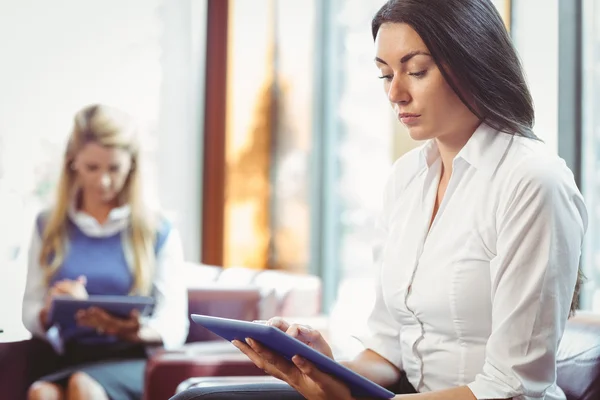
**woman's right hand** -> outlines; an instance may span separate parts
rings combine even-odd
[[[285,332],[289,335],[297,339],[330,358],[334,359],[331,348],[318,330],[306,325],[294,324],[290,324],[280,317],[275,317],[267,321],[267,324],[277,328]]]
[[[286,382],[306,399],[315,400],[355,400],[348,387],[337,379],[321,371],[312,363],[297,355],[293,356],[291,361],[265,347],[252,339],[246,339],[244,342],[235,339],[232,343],[241,351],[259,368],[268,374]],[[283,331],[288,335],[292,336],[325,355],[333,359],[333,355],[330,347],[320,333],[316,330],[304,325],[290,324],[281,318],[273,318],[265,323]]]
[[[48,329],[48,323],[47,318],[53,299],[58,296],[70,296],[77,299],[88,299],[88,294],[86,288],[87,280],[85,276],[81,276],[74,280],[69,280],[67,279],[56,282],[49,290],[46,296],[44,308],[41,310],[40,318],[44,326]]]

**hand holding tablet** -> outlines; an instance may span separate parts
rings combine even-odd
[[[321,372],[334,378],[346,385],[354,397],[385,398],[389,399],[394,397],[393,393],[340,364],[331,358],[314,349],[297,339],[287,334],[278,328],[265,324],[192,314],[191,318],[194,322],[205,327],[220,336],[230,341],[236,340],[243,343],[249,338],[258,343],[263,347],[290,361],[296,354],[313,363]]]
[[[100,309],[114,317],[126,319],[129,318],[134,310],[138,312],[140,316],[147,315],[154,304],[153,298],[142,296],[119,296],[93,295],[85,299],[77,299],[70,296],[58,296],[53,298],[48,315],[48,320],[51,325],[57,325],[61,327],[77,326],[76,316],[78,312],[86,311],[92,308],[96,308]]]

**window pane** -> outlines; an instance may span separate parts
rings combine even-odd
[[[328,196],[335,196],[328,217],[333,225],[332,241],[334,265],[327,265],[326,268],[337,268],[333,281],[338,294],[332,313],[332,335],[338,343],[342,338],[338,335],[360,334],[374,298],[374,278],[378,269],[373,265],[373,248],[375,233],[375,221],[381,208],[384,186],[393,161],[394,147],[394,129],[398,125],[387,101],[374,62],[374,49],[371,31],[371,18],[385,2],[381,0],[337,0],[331,16],[329,28],[336,39],[332,58],[328,67],[331,75],[337,79],[338,90],[333,98],[328,114],[332,115],[334,130],[326,134],[336,134],[327,156],[332,158],[336,173],[325,186]],[[344,332],[335,332],[335,328],[344,326]]]
[[[600,4],[594,0],[583,0],[583,8],[583,85],[583,118],[582,159],[582,187],[589,215],[589,221],[585,244],[582,264],[587,278],[587,282],[582,293],[581,304],[582,308],[600,310],[600,293],[597,289],[600,282],[600,245],[598,241],[600,217],[600,205],[598,195],[600,191],[600,67]]]

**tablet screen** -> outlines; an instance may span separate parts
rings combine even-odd
[[[114,316],[124,318],[128,317],[133,310],[137,310],[142,316],[147,315],[151,312],[154,302],[154,298],[143,296],[115,296],[93,295],[84,300],[75,298],[68,296],[58,296],[54,298],[50,308],[48,320],[53,324],[63,327],[75,325],[75,314],[80,310],[84,310],[93,307],[97,307]]]

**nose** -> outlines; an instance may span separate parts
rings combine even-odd
[[[104,189],[106,189],[110,188],[112,181],[110,176],[108,175],[110,174],[103,174],[103,176],[101,178],[101,184]]]
[[[405,104],[410,102],[411,98],[410,94],[406,86],[399,77],[395,76],[390,83],[388,90],[388,98],[391,103],[401,104]]]

